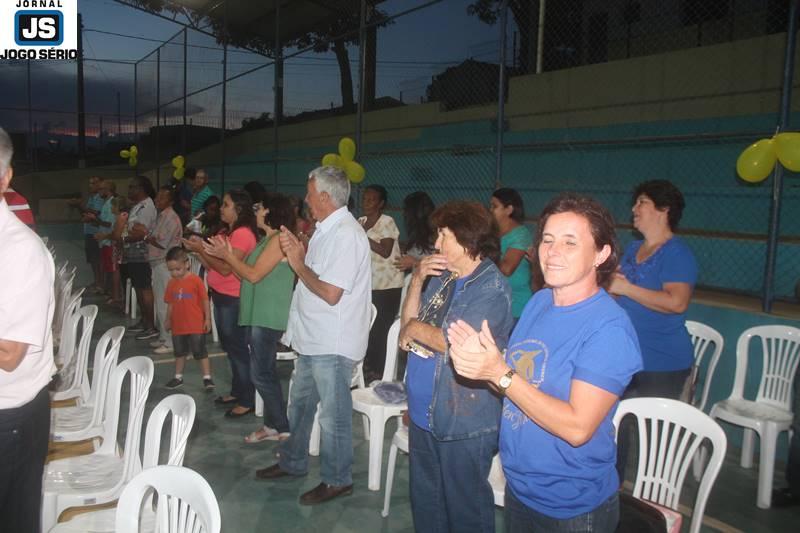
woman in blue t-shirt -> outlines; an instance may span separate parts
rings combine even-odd
[[[548,287],[537,292],[528,303],[503,353],[496,344],[490,326],[484,320],[479,332],[460,320],[448,328],[451,356],[457,373],[468,379],[489,381],[504,397],[499,443],[500,455],[507,482],[505,494],[505,523],[508,532],[588,531],[614,532],[619,520],[618,479],[615,467],[616,449],[613,417],[619,398],[634,373],[641,369],[641,358],[635,332],[626,314],[603,289],[617,268],[617,248],[612,217],[604,207],[588,197],[566,194],[553,199],[542,212],[537,236],[539,264]]]
[[[637,332],[644,362],[644,370],[635,375],[624,397],[662,397],[679,399],[694,360],[692,343],[685,326],[686,312],[697,277],[697,265],[691,250],[684,241],[672,234],[680,220],[685,204],[680,190],[667,180],[654,180],[642,183],[635,188],[633,195],[633,226],[645,239],[630,242],[622,258],[619,271],[613,279],[608,292],[618,296],[618,304],[626,310]]]
[[[493,192],[490,202],[490,209],[499,231],[501,247],[500,258],[498,262],[498,268],[508,279],[512,292],[512,314],[515,319],[519,318],[532,293],[531,289],[530,264],[525,258],[525,254],[532,243],[532,235],[524,223],[524,206],[521,196],[516,190],[509,188],[500,188]]]

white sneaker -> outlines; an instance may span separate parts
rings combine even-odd
[[[154,354],[169,354],[173,352],[173,348],[167,346],[163,344],[153,350]]]
[[[155,348],[165,345],[165,342],[159,339],[159,340],[152,341],[149,343],[150,347]]]

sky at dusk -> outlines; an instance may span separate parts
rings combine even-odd
[[[400,18],[378,32],[377,97],[388,96],[408,102],[419,101],[433,75],[470,57],[497,62],[499,27],[485,24],[467,14],[468,0],[446,0]],[[181,30],[183,26],[108,0],[78,0],[78,10],[83,17],[84,33],[87,135],[99,130],[99,116],[103,114],[104,128],[114,134],[117,126],[117,92],[120,96],[123,132],[129,128],[134,110],[134,61],[141,60],[160,45],[147,39],[164,42]],[[284,107],[287,114],[341,105],[339,69],[332,52],[320,54],[308,52],[285,62]],[[75,61],[34,61],[31,66],[32,106],[37,127],[67,131],[74,130],[77,87]],[[227,127],[238,127],[243,119],[272,111],[273,68],[269,66],[228,83]],[[26,67],[24,62],[0,62],[0,93],[9,96],[0,112],[0,123],[12,130],[25,131],[28,125]],[[212,38],[198,33],[190,33],[188,91],[197,91],[222,80],[222,51]],[[182,46],[167,45],[161,49],[161,104],[178,99],[182,94]],[[221,123],[221,87],[194,94],[186,103],[191,123],[218,127]],[[155,108],[155,54],[140,63],[138,69],[138,112]],[[270,62],[268,58],[244,51],[229,48],[228,77]],[[421,0],[390,0],[379,6],[390,15],[426,3]],[[176,102],[161,109],[169,124],[181,121],[182,102]],[[349,48],[356,99],[358,47]],[[514,30],[513,22],[509,29],[509,43]],[[156,115],[152,112],[147,118],[153,122]],[[129,35],[140,38],[129,38],[111,34]]]

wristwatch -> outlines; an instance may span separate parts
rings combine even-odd
[[[510,386],[512,382],[512,378],[516,371],[512,368],[506,373],[500,377],[498,384],[499,391],[505,396],[506,391]]]

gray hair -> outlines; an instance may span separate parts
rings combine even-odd
[[[322,166],[316,168],[310,172],[308,180],[314,179],[317,193],[327,192],[335,206],[339,208],[347,205],[350,194],[350,183],[344,171],[334,166]]]
[[[13,155],[13,145],[10,137],[3,128],[0,127],[0,176],[4,176],[11,164],[11,160]]]

